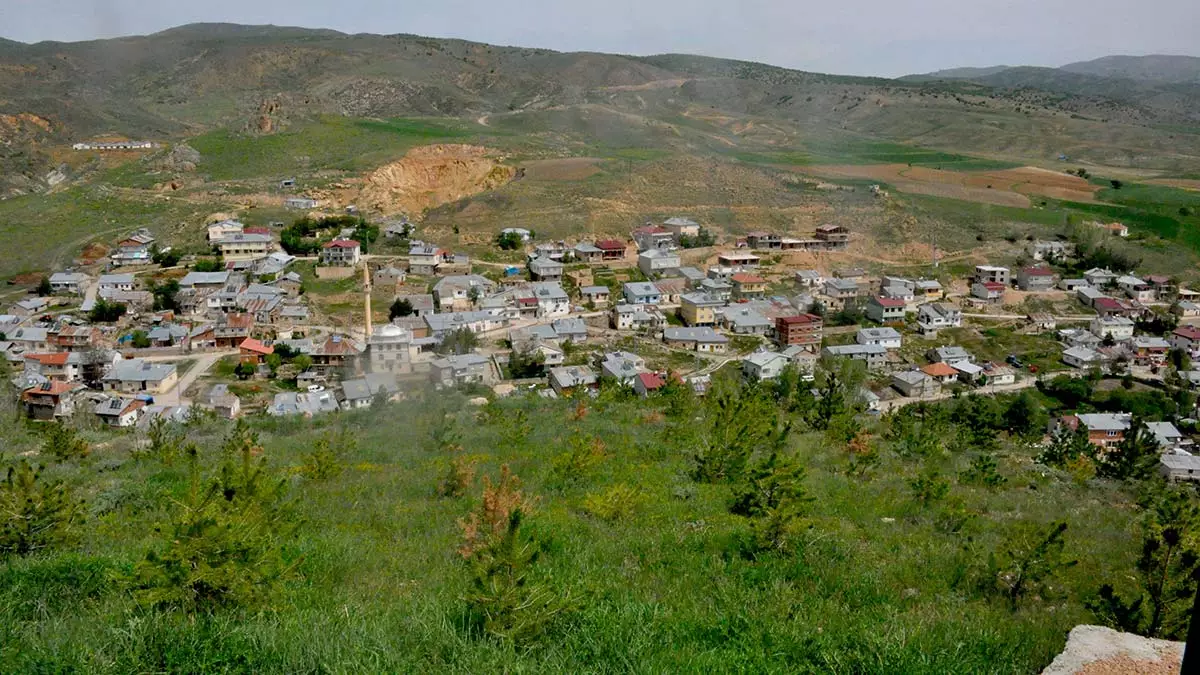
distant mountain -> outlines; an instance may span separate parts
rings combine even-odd
[[[1093,60],[1068,64],[1058,69],[1068,72],[1114,78],[1122,78],[1169,83],[1200,83],[1200,58],[1188,56],[1166,55],[1130,56],[1114,55]]]
[[[947,69],[921,74],[908,75],[898,79],[909,81],[961,80],[973,80],[997,74],[1011,68],[1011,66],[1003,65],[988,67],[964,67]]]

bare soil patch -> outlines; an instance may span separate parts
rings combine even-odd
[[[1015,169],[977,172],[959,172],[897,164],[879,164],[875,165],[824,165],[802,168],[801,172],[827,178],[848,178],[874,180],[890,184],[900,191],[1004,206],[1027,207],[1031,204],[1029,195],[1042,196],[1074,201],[1093,202],[1095,193],[1099,188],[1081,178],[1034,167],[1023,167]]]
[[[1192,179],[1151,179],[1143,182],[1151,184],[1161,185],[1183,189],[1190,190],[1200,191],[1200,180]]]

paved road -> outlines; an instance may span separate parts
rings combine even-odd
[[[1005,314],[969,313],[962,313],[962,317],[967,318],[998,320],[1025,320],[1028,315]],[[1052,319],[1059,322],[1090,321],[1096,318],[1096,315],[1066,315],[1064,316],[1053,316]]]

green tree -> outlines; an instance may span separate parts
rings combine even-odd
[[[49,297],[53,292],[49,277],[43,275],[35,289],[36,294],[41,297]]]
[[[739,388],[735,385],[719,383],[710,392],[706,400],[705,432],[699,440],[700,447],[694,456],[693,477],[702,482],[739,481],[747,464],[757,452],[782,450],[790,431],[790,426],[779,424],[777,408],[760,388],[754,387]]]
[[[396,298],[391,305],[389,309],[389,321],[398,318],[410,316],[414,313],[414,308],[410,300],[406,298]]]
[[[72,533],[72,529],[82,518],[82,506],[63,483],[43,480],[40,468],[36,470],[24,459],[19,464],[8,469],[6,478],[0,485],[0,556],[22,556],[46,550],[67,541]]]
[[[179,311],[180,307],[177,298],[180,288],[179,280],[174,279],[170,279],[161,283],[153,285],[151,290],[154,298],[153,307],[155,311]]]
[[[184,436],[176,426],[161,416],[156,416],[151,421],[146,432],[146,443],[145,454],[169,466],[183,450]]]
[[[1158,442],[1141,418],[1134,417],[1130,429],[1126,431],[1122,440],[1114,449],[1100,455],[1097,473],[1102,477],[1113,478],[1121,480],[1146,478],[1154,472],[1160,452]]]
[[[1114,190],[1120,190],[1123,186],[1123,182],[1117,179],[1113,179],[1109,182]]]
[[[257,371],[257,367],[255,364],[247,362],[240,362],[235,368],[234,372],[237,377],[242,380],[248,379],[254,376]]]
[[[1096,448],[1090,441],[1087,429],[1083,425],[1079,425],[1074,430],[1061,428],[1055,433],[1050,442],[1041,453],[1037,456],[1036,460],[1045,465],[1060,468],[1082,457],[1094,457]]]
[[[265,362],[269,369],[272,378],[275,377],[279,369],[283,364],[283,358],[280,354],[272,353],[265,356]]]
[[[735,488],[730,508],[732,513],[750,518],[754,532],[756,548],[760,551],[782,549],[801,522],[808,505],[812,500],[807,494],[803,485],[806,475],[805,470],[793,456],[785,456],[775,449],[764,459],[751,466],[746,472],[744,481]]]
[[[1077,563],[1066,556],[1064,534],[1067,529],[1067,522],[1056,522],[1046,531],[1032,526],[1022,525],[1001,545],[989,555],[984,582],[985,589],[1000,593],[1009,603],[1010,609],[1015,610],[1022,599],[1036,593],[1044,598],[1051,589],[1050,585],[1061,571]]]
[[[466,327],[462,327],[451,331],[444,335],[442,339],[435,348],[435,351],[440,354],[451,354],[460,355],[472,352],[478,345],[478,338],[473,331]]]
[[[153,263],[157,264],[164,268],[177,266],[182,256],[178,251],[172,248],[162,249],[155,244],[152,249],[151,259]]]
[[[523,245],[523,241],[521,235],[515,232],[500,232],[496,238],[496,245],[502,250],[519,250]]]
[[[930,465],[916,477],[909,481],[909,485],[915,500],[923,506],[928,507],[944,499],[950,492],[950,484],[937,469]]]
[[[1041,435],[1048,421],[1048,415],[1043,407],[1037,402],[1032,394],[1027,390],[1021,392],[1010,401],[1004,412],[1004,425],[1012,435],[1025,438]]]
[[[52,423],[47,426],[42,448],[42,453],[53,457],[62,462],[83,458],[89,455],[91,451],[90,445],[78,435],[74,429],[62,423]]]
[[[298,373],[302,373],[308,370],[312,367],[313,363],[312,357],[306,354],[299,354],[292,359],[292,364],[296,369]]]
[[[995,456],[989,453],[982,453],[973,459],[970,466],[962,475],[963,482],[989,487],[999,487],[1008,481],[998,470],[998,463]]]
[[[1142,523],[1142,551],[1136,565],[1137,590],[1131,599],[1121,598],[1111,584],[1104,584],[1089,605],[1105,622],[1122,630],[1157,638],[1183,639],[1187,633],[1200,565],[1200,552],[1195,535],[1200,510],[1193,495],[1177,487],[1170,487],[1155,496],[1153,503]]]
[[[131,335],[131,344],[134,349],[143,349],[151,347],[151,342],[147,332],[143,330],[136,330]]]
[[[196,260],[191,269],[197,272],[218,272],[223,270],[224,266],[221,261],[213,258],[203,258]]]
[[[102,298],[97,300],[89,314],[89,320],[95,323],[109,323],[117,321],[126,314],[127,310],[126,306],[122,304],[110,302]]]

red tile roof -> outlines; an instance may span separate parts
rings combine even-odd
[[[350,249],[359,247],[360,246],[359,242],[353,240],[339,239],[335,239],[324,244],[324,248],[328,249],[335,248],[346,248]]]
[[[897,298],[879,297],[874,297],[873,300],[880,305],[884,307],[896,308],[899,307],[905,307],[906,303],[902,300]]]
[[[77,390],[85,388],[81,383],[75,382],[72,383],[52,381],[44,385],[40,385],[26,390],[22,393],[22,399],[27,400],[35,396],[59,396]]]
[[[997,282],[983,282],[983,287],[990,291],[1001,291],[1005,290],[1005,285],[1001,283]]]
[[[268,346],[259,340],[254,338],[246,338],[239,346],[239,350],[265,355],[274,353],[274,346]]]
[[[948,364],[943,362],[939,362],[925,366],[920,370],[930,377],[957,377],[958,371]]]
[[[65,365],[69,357],[69,352],[61,352],[57,353],[50,353],[28,354],[24,355],[24,359],[37,361],[43,365]]]
[[[636,376],[643,386],[647,391],[653,391],[666,385],[664,378],[656,373],[640,373]]]
[[[1108,297],[1101,297],[1094,300],[1093,303],[1094,308],[1098,309],[1113,310],[1121,310],[1125,309],[1124,305],[1121,302],[1114,298]]]
[[[816,323],[822,321],[821,317],[810,314],[806,314],[802,315],[778,317],[777,321],[786,325]]]
[[[618,250],[623,251],[627,248],[625,242],[618,240],[608,239],[610,240],[600,240],[595,243],[596,247],[602,250]]]
[[[1173,334],[1177,336],[1185,338],[1189,340],[1200,340],[1200,328],[1192,326],[1184,326],[1176,329]]]

